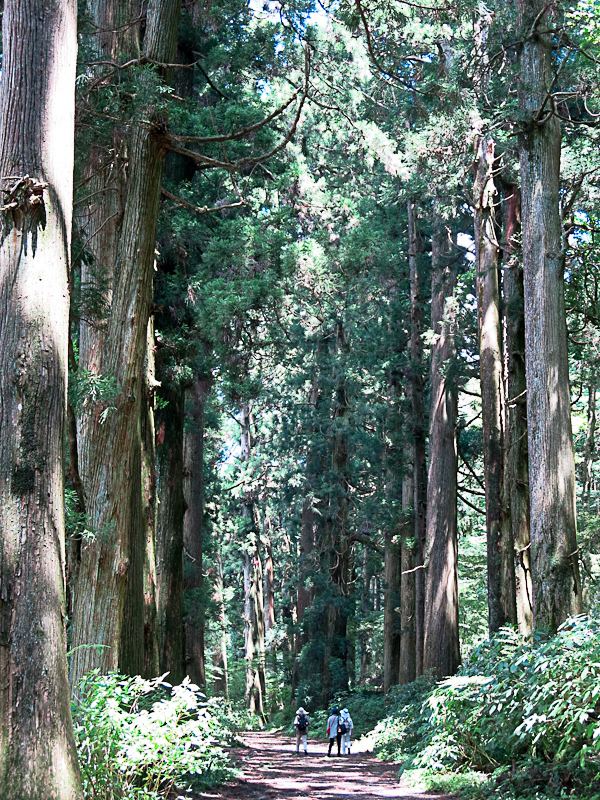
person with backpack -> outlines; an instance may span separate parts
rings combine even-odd
[[[327,721],[327,735],[329,739],[329,749],[327,755],[329,758],[331,755],[331,751],[334,743],[337,739],[337,756],[340,756],[341,737],[342,738],[340,727],[340,719],[338,707],[333,707],[332,712]]]
[[[303,707],[301,707],[297,710],[294,722],[294,726],[296,734],[296,753],[299,753],[299,747],[301,739],[303,744],[304,754],[307,755],[307,734],[310,723],[309,716]]]
[[[348,749],[348,756],[351,752],[351,736],[354,725],[351,717],[347,708],[342,710],[339,721],[339,726],[341,735],[342,749],[342,754],[346,755],[346,746]]]

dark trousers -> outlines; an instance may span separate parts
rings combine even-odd
[[[340,755],[341,743],[342,734],[338,732],[336,738],[329,738],[329,746],[328,755],[331,755],[331,751],[334,743],[337,741],[337,752],[338,756]]]

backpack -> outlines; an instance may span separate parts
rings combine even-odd
[[[296,725],[297,730],[302,733],[306,732],[308,725],[308,717],[304,714],[300,714],[298,717],[298,721]]]
[[[340,718],[339,726],[338,728],[338,732],[343,735],[347,733],[347,727],[345,721]]]

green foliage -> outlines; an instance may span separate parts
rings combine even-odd
[[[224,747],[245,722],[230,710],[221,699],[206,701],[203,694],[187,678],[181,685],[173,687],[161,678],[146,680],[139,677],[129,678],[117,674],[101,675],[95,671],[86,675],[79,685],[73,703],[74,730],[86,797],[90,800],[123,800],[133,798],[148,800],[167,794],[175,787],[182,791],[191,786],[196,787],[214,785],[233,775]]]
[[[559,797],[562,790],[584,784],[597,774],[600,759],[600,620],[578,616],[565,623],[556,636],[548,639],[539,636],[527,642],[510,630],[503,630],[495,638],[476,649],[457,675],[432,686],[423,679],[409,687],[401,687],[388,718],[373,732],[376,752],[403,762],[403,769],[417,769],[429,774],[461,773],[470,770],[493,774],[486,786],[468,789],[477,796],[492,796],[515,797],[530,796],[543,789],[543,797]]]

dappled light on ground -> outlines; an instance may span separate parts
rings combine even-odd
[[[403,787],[398,781],[398,765],[381,762],[359,745],[351,756],[327,757],[327,744],[309,740],[309,756],[296,755],[294,741],[276,734],[252,733],[243,737],[248,748],[240,748],[235,755],[242,774],[239,780],[220,789],[198,795],[203,800],[291,800],[302,798],[306,800],[334,800],[338,798],[360,798],[364,800],[376,800],[380,798],[402,798],[415,800],[425,795],[417,790]],[[440,796],[426,795],[437,800],[449,800]]]

